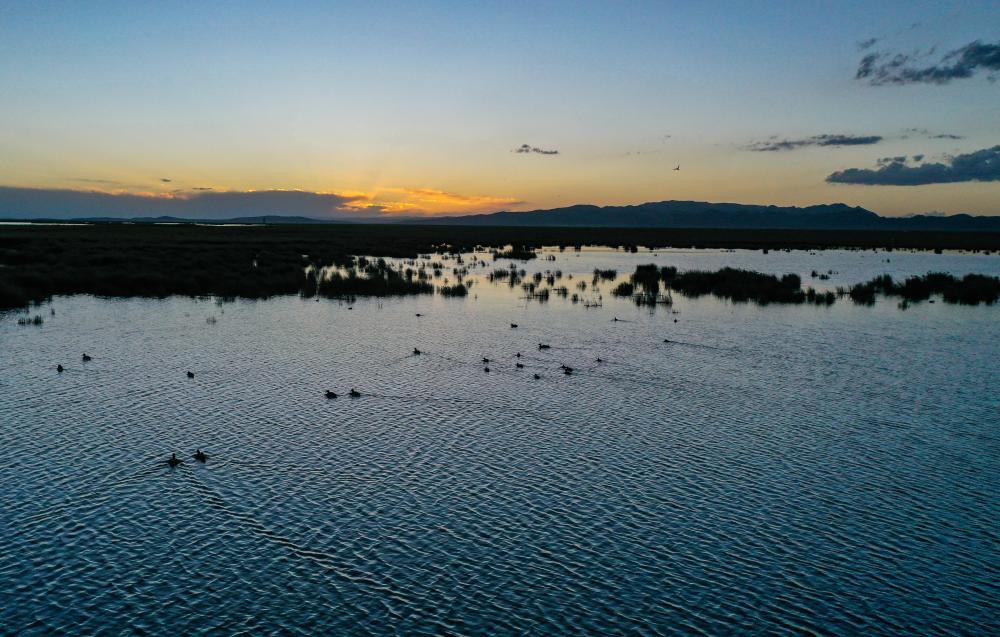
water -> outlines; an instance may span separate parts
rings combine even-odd
[[[522,300],[523,291],[482,281],[476,267],[469,296],[318,302],[296,298],[217,304],[210,299],[112,300],[81,296],[56,298],[42,327],[18,327],[12,314],[0,322],[0,634],[155,634],[629,634],[996,634],[1000,628],[1000,397],[997,367],[1000,308],[920,303],[902,312],[891,299],[863,308],[841,299],[833,307],[740,305],[703,297],[649,310],[610,296],[611,283],[601,283],[601,306],[588,308],[553,295],[547,303]],[[585,250],[525,264],[527,271],[562,269],[560,284],[575,289],[597,267],[629,273],[641,262],[716,269],[728,265],[802,274],[806,284],[845,285],[879,274],[1000,272],[1000,256],[954,254],[661,251],[655,255]],[[174,471],[160,463],[174,450],[186,461]],[[812,269],[836,271],[829,282],[809,279]],[[189,457],[199,447],[212,456],[204,466]]]

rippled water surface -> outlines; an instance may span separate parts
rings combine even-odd
[[[1000,629],[1000,308],[918,303],[903,312],[889,299],[867,308],[840,299],[833,307],[749,305],[679,297],[653,311],[590,289],[595,266],[628,273],[645,262],[712,269],[728,265],[778,272],[834,271],[826,287],[854,283],[886,271],[897,276],[930,271],[1000,273],[1000,256],[854,252],[790,253],[679,251],[639,255],[584,250],[518,265],[528,271],[561,269],[559,282],[597,307],[554,296],[546,303],[523,299],[525,293],[476,278],[467,298],[432,296],[346,302],[293,298],[217,304],[213,299],[113,300],[81,296],[55,299],[42,327],[17,326],[15,314],[0,317],[0,634],[156,634],[546,634],[997,634]],[[185,460],[173,471],[161,463],[172,451]],[[206,465],[190,458],[197,447],[211,455]]]

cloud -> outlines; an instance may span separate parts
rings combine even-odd
[[[115,180],[113,180],[90,178],[74,177],[67,180],[73,182],[84,183],[106,185],[119,186],[123,183]]]
[[[969,79],[981,70],[991,73],[987,76],[991,81],[995,79],[993,72],[1000,71],[1000,44],[985,44],[978,40],[947,53],[935,64],[927,66],[917,66],[919,54],[891,54],[883,52],[870,53],[862,57],[855,75],[855,79],[867,81],[871,85],[876,86],[893,84],[898,85],[923,83],[942,85],[957,79]]]
[[[88,191],[65,189],[43,189],[0,186],[0,218],[64,218],[103,217],[126,218],[142,216],[171,216],[192,219],[218,219],[249,216],[280,215],[296,215],[323,218],[380,214],[383,210],[377,206],[361,211],[350,206],[358,198],[339,194],[286,190],[222,192],[206,191],[164,194]]]
[[[939,162],[908,165],[904,158],[892,158],[886,163],[879,162],[876,169],[865,169],[851,168],[833,173],[826,178],[826,182],[840,184],[914,186],[932,184],[978,181],[985,182],[1000,181],[1000,144],[993,147],[951,157],[944,163]],[[914,155],[914,161],[920,162],[923,155]]]
[[[523,144],[512,151],[521,154],[532,153],[546,155],[555,155],[559,154],[559,150],[546,150],[527,144]]]
[[[876,165],[881,166],[893,163],[907,162],[907,156],[900,156],[888,157],[880,158],[876,160]]]
[[[419,215],[447,213],[454,214],[491,212],[524,204],[516,198],[481,195],[469,195],[427,188],[384,188],[372,193],[358,192],[325,193],[296,190],[218,191],[205,187],[167,193],[28,188],[0,186],[0,218],[52,218],[56,219],[101,217],[120,218],[168,216],[189,219],[225,219],[239,217],[282,216],[302,216],[320,219],[351,219],[384,217],[400,213]]]
[[[859,51],[863,51],[868,49],[875,45],[878,42],[878,38],[873,37],[868,39],[858,42],[857,46]]]
[[[744,150],[759,152],[765,152],[791,150],[810,146],[831,147],[866,145],[876,144],[882,140],[883,136],[873,135],[861,136],[838,134],[823,134],[796,140],[778,139],[775,135],[766,140],[753,142],[744,147]]]
[[[964,139],[963,136],[947,133],[943,133],[937,134],[932,132],[925,128],[916,128],[914,127],[905,129],[902,138],[907,139],[912,135],[923,137],[927,139],[956,140]]]

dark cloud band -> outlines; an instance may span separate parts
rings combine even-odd
[[[919,163],[915,165],[906,164],[906,157],[883,158],[874,169],[851,168],[835,172],[826,178],[826,182],[838,184],[910,186],[978,181],[983,182],[1000,181],[1000,144],[993,147],[951,157],[948,162]],[[923,155],[914,155],[914,160],[920,162]]]
[[[212,219],[272,215],[304,216],[318,218],[376,216],[383,212],[379,206],[368,206],[361,210],[350,206],[357,198],[334,194],[284,190],[237,192],[219,192],[202,190],[183,196],[164,197],[71,190],[0,187],[0,218],[58,218],[168,216],[192,219]]]

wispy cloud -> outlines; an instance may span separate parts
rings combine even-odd
[[[744,147],[744,150],[759,152],[768,152],[793,150],[812,146],[819,147],[831,147],[869,145],[875,144],[882,141],[883,137],[876,135],[866,135],[862,136],[842,134],[823,134],[801,139],[779,139],[776,135],[765,140],[752,142]]]
[[[856,79],[865,81],[873,86],[915,84],[923,83],[940,85],[949,83],[954,80],[970,78],[981,71],[987,71],[989,80],[995,80],[995,72],[1000,71],[1000,44],[985,44],[978,40],[944,54],[936,63],[928,65],[920,65],[920,60],[933,54],[933,48],[927,55],[879,52],[870,53],[862,57],[855,75]]]
[[[993,147],[951,157],[944,162],[922,163],[923,155],[913,155],[914,164],[908,164],[905,157],[884,158],[878,161],[876,169],[866,169],[852,168],[835,172],[826,178],[826,182],[840,184],[909,186],[979,181],[983,182],[1000,181],[1000,144]]]
[[[526,144],[523,144],[512,151],[521,154],[527,154],[531,153],[545,155],[555,155],[559,154],[559,150],[548,150]]]
[[[873,37],[862,41],[858,42],[857,46],[859,51],[863,51],[868,49],[875,45],[880,39]]]
[[[119,186],[124,185],[120,181],[105,179],[74,177],[70,177],[67,181],[79,183],[84,183],[109,186]]]
[[[963,136],[947,133],[935,133],[925,128],[920,128],[912,127],[904,130],[903,139],[907,139],[911,136],[916,136],[936,140],[960,140],[965,138]]]

